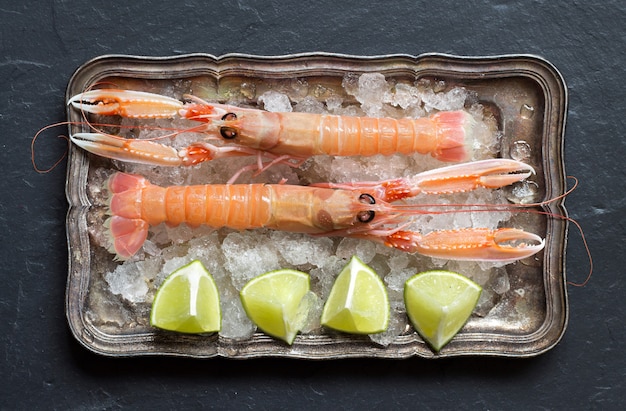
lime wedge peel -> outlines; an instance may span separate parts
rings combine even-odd
[[[389,325],[390,307],[386,289],[380,277],[357,257],[353,257],[337,276],[319,318],[320,300],[310,289],[310,276],[306,273],[290,269],[275,270],[258,276],[248,281],[239,294],[246,315],[262,332],[291,344],[299,332],[307,327],[313,315],[319,320],[318,324],[342,332],[357,334],[376,334],[384,332]],[[404,301],[408,317],[415,330],[437,353],[453,338],[469,319],[483,290],[478,284],[458,273],[440,270],[417,273],[406,281],[404,287]],[[220,332],[222,319],[219,293],[214,279],[198,259],[176,270],[165,279],[155,294],[149,321],[153,327],[182,333],[199,334]]]
[[[176,270],[165,279],[157,291],[152,306],[150,318],[150,324],[154,327],[166,330],[192,334],[201,333],[211,333],[221,331],[221,316],[219,292],[213,278],[199,260],[195,260],[190,263]]]
[[[437,353],[454,337],[465,324],[471,315],[479,299],[482,289],[478,284],[460,274],[450,271],[436,270],[416,274],[406,281],[404,291],[405,305],[409,319],[416,330]]]
[[[321,320],[322,325],[342,332],[358,334],[373,334],[380,333],[386,330],[389,322],[390,308],[386,289],[382,281],[373,269],[366,265],[358,257],[354,256],[337,276],[323,309]]]
[[[310,278],[308,274],[293,269],[282,269],[260,275],[250,280],[240,291],[240,296],[243,307],[247,315],[253,323],[266,334],[286,342],[291,345],[299,331],[304,327],[314,299],[310,290]]]

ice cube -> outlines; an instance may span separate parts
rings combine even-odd
[[[498,299],[494,292],[490,289],[483,289],[473,313],[480,317],[484,317],[488,315],[495,305],[495,304]]]
[[[293,110],[289,97],[287,95],[274,91],[267,91],[258,97],[258,102],[262,105],[265,110],[272,112],[292,112]]]
[[[360,103],[363,110],[369,117],[381,117],[383,114],[382,106],[390,88],[384,76],[379,73],[365,73],[360,76],[358,82],[358,90],[355,96]]]
[[[162,281],[169,276],[174,272],[180,268],[190,263],[193,259],[187,255],[180,257],[171,257],[166,258],[161,270],[156,279],[155,284],[158,288],[161,285]],[[165,253],[167,256],[168,249],[166,249]]]
[[[270,237],[278,250],[287,263],[297,266],[307,264],[315,264],[328,258],[333,251],[333,240],[323,237],[310,237],[303,234],[299,234],[276,231],[271,231]]]
[[[234,290],[220,290],[222,317],[222,326],[219,333],[221,337],[237,340],[245,340],[251,338],[257,328],[247,316],[241,302],[238,293]]]
[[[343,100],[341,97],[336,96],[332,96],[326,99],[326,106],[328,111],[334,114],[338,114],[339,110],[342,108]]]
[[[384,277],[384,281],[387,285],[390,290],[394,290],[400,292],[404,290],[404,285],[407,280],[417,273],[414,269],[403,269],[401,270],[392,270],[389,274]]]
[[[345,75],[342,81],[342,87],[347,94],[354,96],[358,93],[359,85],[359,75],[354,73],[350,73]]]
[[[139,303],[145,301],[149,289],[141,270],[137,267],[143,262],[131,262],[129,263],[120,265],[112,272],[105,274],[105,280],[109,286],[110,291],[114,294],[120,295],[126,300],[132,303]]]
[[[393,106],[398,106],[403,109],[407,109],[411,107],[416,107],[420,104],[421,100],[419,97],[419,93],[418,89],[412,86],[402,83],[400,83],[395,86],[395,92],[392,94],[390,102]]]
[[[388,260],[388,264],[390,269],[392,273],[401,271],[405,269],[408,265],[410,260],[407,253],[400,253],[402,254],[392,255]]]
[[[422,94],[422,99],[424,103],[424,107],[428,111],[436,110],[441,111],[450,111],[463,109],[468,95],[467,91],[463,88],[456,87],[458,88],[453,88],[447,92],[436,92],[432,90],[428,90]]]
[[[372,341],[384,347],[386,347],[395,341],[399,335],[403,334],[405,331],[408,323],[406,319],[406,315],[404,312],[400,312],[393,310],[391,310],[388,327],[384,332],[376,334],[370,334],[369,337]]]
[[[371,262],[376,253],[376,246],[373,242],[365,240],[347,237],[341,240],[337,248],[335,255],[339,258],[343,259],[347,261],[353,256],[357,256],[363,263],[367,264]]]
[[[234,232],[227,235],[222,244],[222,250],[226,259],[225,264],[225,268],[231,273],[234,286],[239,290],[252,278],[263,273],[281,268],[278,257],[278,251],[268,235],[259,235],[259,231],[256,232]]]
[[[510,284],[509,277],[505,269],[500,268],[495,270],[496,274],[493,279],[491,285],[492,289],[496,294],[500,295],[504,294],[510,290]]]
[[[296,104],[294,111],[307,113],[320,114],[326,113],[326,108],[322,102],[310,96],[308,96]]]
[[[319,263],[318,267],[311,269],[309,273],[311,278],[311,286],[313,291],[320,297],[325,300],[329,294],[335,279],[347,263],[348,261],[333,255]]]
[[[309,84],[306,79],[300,78],[294,78],[289,81],[288,93],[292,98],[297,99],[301,99],[306,97],[309,92]]]
[[[306,317],[301,320],[302,324],[301,329],[301,333],[310,333],[320,328],[320,321],[323,308],[322,300],[314,293],[309,291],[303,298],[300,306],[304,313],[306,313]]]

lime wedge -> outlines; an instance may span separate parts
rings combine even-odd
[[[479,285],[460,274],[448,271],[437,270],[419,273],[407,280],[404,289],[404,299],[408,316],[415,329],[431,346],[437,352],[451,340],[464,325],[470,316],[479,299],[482,289]]]
[[[310,306],[304,298],[310,290],[310,278],[308,274],[290,269],[282,269],[263,274],[252,279],[243,287],[240,293],[242,304],[250,320],[256,324],[259,329],[271,336],[292,344],[297,334],[303,326],[307,316],[303,311],[308,310]]]
[[[150,321],[152,326],[166,330],[187,333],[208,333],[220,331],[221,325],[221,316],[219,294],[214,280],[200,261],[196,260],[175,271],[165,279],[157,291],[152,306]]]
[[[343,269],[336,279],[330,293],[323,310],[321,320],[322,325],[342,332],[362,334],[371,334],[383,332],[388,325],[390,310],[387,293],[382,281],[373,269],[366,265],[358,257],[353,256],[351,260]]]

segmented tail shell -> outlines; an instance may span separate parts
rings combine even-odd
[[[146,179],[140,176],[121,173],[116,173],[109,179],[108,188],[111,196],[110,201],[110,207],[112,216],[106,223],[111,237],[112,247],[111,251],[115,253],[119,259],[124,260],[133,256],[143,245],[147,237],[149,226],[148,222],[142,219],[136,218],[129,218],[118,215],[120,201],[116,201],[115,195],[140,189],[149,184]]]

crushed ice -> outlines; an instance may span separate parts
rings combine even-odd
[[[417,255],[411,255],[367,241],[348,238],[324,238],[267,230],[246,231],[216,230],[207,227],[191,228],[183,224],[179,227],[153,226],[139,262],[136,258],[125,262],[106,274],[105,279],[110,292],[131,303],[149,305],[154,292],[169,273],[194,259],[200,259],[216,279],[222,302],[223,320],[221,337],[244,341],[252,336],[256,329],[246,316],[240,303],[238,291],[250,278],[271,270],[290,267],[310,273],[313,295],[308,303],[312,308],[310,317],[305,321],[304,332],[320,332],[319,314],[336,276],[354,254],[375,268],[387,286],[392,310],[389,329],[385,332],[371,337],[375,343],[385,346],[407,331],[408,325],[402,301],[402,291],[405,280],[417,272],[438,266],[464,273],[475,273],[474,280],[487,287],[479,306],[483,316],[493,306],[497,295],[507,292],[510,287],[505,270],[487,266],[481,271],[476,263],[439,260]],[[446,87],[445,83],[420,80],[412,84],[390,81],[377,72],[359,75],[346,75],[342,83],[345,93],[354,97],[358,104],[354,104],[321,86],[313,87],[305,82],[290,82],[288,89],[298,100],[292,102],[287,94],[277,91],[267,91],[257,97],[259,107],[269,111],[284,112],[296,111],[345,115],[416,117],[427,115],[435,111],[465,109],[475,117],[479,125],[474,144],[474,160],[491,157],[496,153],[499,138],[494,118],[484,114],[483,108],[465,88]],[[307,160],[299,170],[278,164],[256,177],[246,172],[238,182],[261,182],[278,183],[283,179],[292,184],[305,184],[322,181],[346,182],[364,180],[379,180],[406,176],[444,165],[431,157],[417,154],[412,156],[335,157],[319,156]],[[220,183],[254,159],[236,158],[223,161],[206,162],[190,168],[166,168],[115,162],[119,170],[141,174],[157,185]],[[478,225],[492,228],[508,218],[507,213],[426,214],[415,218],[413,228],[423,231]],[[483,189],[474,193],[438,198],[421,197],[416,200],[436,205],[464,201],[471,203],[502,202],[501,195]],[[101,189],[111,170],[96,169],[89,190],[92,199],[97,203],[106,203]],[[182,147],[200,138],[192,133],[178,135],[174,145]],[[257,88],[245,83],[236,95],[249,97],[255,94]],[[92,226],[92,241],[103,242],[105,236]],[[183,127],[184,121],[174,120],[164,124],[170,127]],[[142,138],[150,138],[155,131],[147,130]]]

